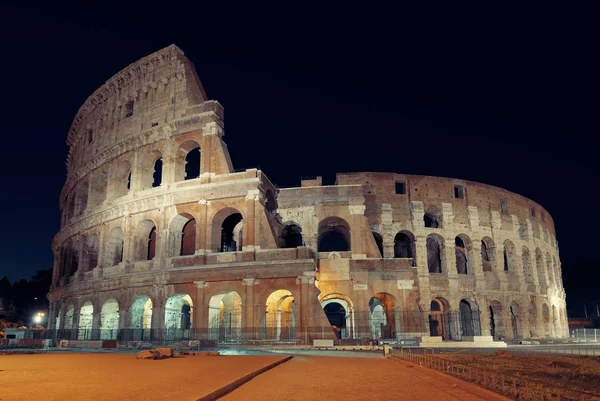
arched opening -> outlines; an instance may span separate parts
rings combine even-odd
[[[396,337],[396,325],[399,324],[399,313],[396,313],[394,299],[391,295],[383,293],[378,293],[371,298],[369,303],[371,334],[371,338],[376,339],[392,339]]]
[[[321,297],[321,306],[333,332],[333,333],[337,339],[350,339],[357,338],[354,310],[351,300],[341,294],[333,293],[325,296]]]
[[[415,252],[415,242],[413,234],[405,231],[400,231],[402,232],[397,233],[394,239],[394,258],[414,258]]]
[[[551,264],[551,258],[549,253],[546,253],[546,269],[550,284],[553,285],[556,283],[554,275],[554,271]]]
[[[140,189],[144,190],[147,189],[160,186],[162,182],[162,163],[163,165],[162,154],[156,150],[146,150],[144,149],[139,151],[141,162],[140,161],[139,171],[141,172],[140,179]]]
[[[427,237],[426,242],[427,255],[428,269],[429,273],[441,273],[446,269],[443,269],[443,256],[442,258],[443,241],[442,237],[434,234],[431,234]]]
[[[168,255],[172,257],[190,255],[195,255],[196,239],[196,220],[192,215],[186,213],[175,216],[171,222],[169,232],[169,250]]]
[[[490,329],[490,335],[496,339],[501,340],[506,338],[506,330],[503,315],[503,308],[500,302],[496,301],[492,301],[489,307]]]
[[[155,257],[156,249],[156,227],[153,221],[149,220],[143,220],[137,227],[135,239],[134,261],[151,260]]]
[[[528,316],[529,330],[530,338],[534,338],[538,336],[537,317],[537,308],[534,302],[529,303],[528,312]]]
[[[65,330],[69,330],[73,329],[73,328],[74,306],[72,304],[67,307],[67,310],[65,314],[64,323],[64,328]]]
[[[162,172],[163,162],[162,158],[160,158],[155,161],[154,166],[152,187],[157,187],[161,185],[162,183]]]
[[[112,266],[117,265],[122,262],[123,256],[123,247],[124,243],[123,238],[123,231],[120,227],[116,227],[111,230],[108,240],[106,259],[106,266]]]
[[[174,339],[189,338],[189,329],[191,328],[193,315],[192,311],[193,303],[191,298],[188,294],[180,293],[169,296],[165,305],[165,327],[168,339]]]
[[[482,270],[485,272],[490,272],[493,270],[495,259],[495,253],[494,243],[491,238],[486,237],[481,240],[481,248]]]
[[[76,186],[72,208],[72,214],[70,214],[70,217],[81,215],[88,207],[88,197],[90,189],[89,184],[87,178],[79,183]]]
[[[119,307],[118,302],[112,298],[105,301],[101,309],[101,324],[100,339],[116,339],[119,326]]]
[[[544,303],[542,306],[542,311],[543,331],[543,335],[545,338],[549,338],[553,335],[552,334],[550,330],[550,313],[548,305]]]
[[[460,327],[461,329],[461,334],[463,337],[468,336],[477,336],[481,335],[481,328],[480,324],[479,313],[477,305],[474,301],[464,299],[459,302]]]
[[[343,252],[350,251],[350,229],[348,223],[344,220],[338,217],[329,217],[319,222],[318,233],[318,252]]]
[[[292,223],[290,224],[286,224],[282,230],[281,235],[281,248],[295,248],[303,245],[302,230],[300,226],[296,224]]]
[[[113,177],[110,184],[113,188],[114,197],[117,198],[128,194],[131,186],[131,164],[128,160],[123,160],[118,163],[113,171]]]
[[[441,223],[442,220],[440,215],[436,213],[430,212],[426,212],[423,217],[424,221],[424,226],[427,228],[441,228],[442,224]]]
[[[546,277],[543,264],[543,256],[541,250],[537,247],[535,252],[536,260],[536,267],[538,278],[539,284],[542,285],[547,285]]]
[[[80,245],[79,241],[76,241],[72,248],[70,255],[69,267],[68,272],[68,276],[73,276],[78,271],[79,267],[79,257]]]
[[[221,252],[225,252],[242,251],[242,235],[243,219],[241,213],[235,213],[228,216],[223,222],[221,228]]]
[[[379,257],[383,258],[384,257],[383,246],[383,239],[381,235],[378,232],[372,231],[372,234],[374,238],[376,244],[379,251]]]
[[[93,306],[91,302],[87,300],[80,309],[78,328],[78,340],[87,340],[91,339],[92,330],[93,312]]]
[[[535,291],[534,284],[534,274],[532,266],[531,257],[530,253],[527,247],[523,245],[522,250],[522,260],[523,270],[525,281],[528,286],[528,291]]]
[[[513,339],[517,339],[521,337],[519,333],[521,332],[519,319],[520,313],[519,307],[517,303],[513,302],[510,307],[510,315],[512,331]]]
[[[181,144],[176,155],[175,162],[175,181],[181,181],[199,178],[201,173],[201,151],[199,143],[193,140],[187,140]]]
[[[469,250],[471,246],[470,239],[466,235],[462,234],[455,237],[455,256],[457,272],[459,274],[470,274],[471,272],[469,266]]]
[[[98,235],[94,234],[90,236],[87,244],[86,257],[86,262],[85,271],[90,271],[98,265],[99,240]]]
[[[146,294],[137,295],[131,307],[130,318],[130,324],[132,335],[131,340],[136,341],[147,340],[150,338],[150,334],[152,317],[152,301]]]
[[[295,339],[296,335],[295,331],[296,323],[296,307],[295,300],[291,292],[287,290],[276,290],[269,295],[266,302],[266,313],[263,326],[265,331],[263,338],[276,340]]]
[[[334,301],[326,304],[323,308],[325,314],[332,328],[337,339],[345,338],[345,334],[347,330],[347,319],[348,313],[346,308],[339,302]]]
[[[511,241],[507,240],[504,243],[503,250],[504,272],[516,272],[517,262],[515,252],[515,246]]]
[[[435,298],[430,303],[429,326],[429,331],[431,336],[441,336],[443,340],[448,340],[452,339],[452,336],[449,306],[448,302],[442,298]]]
[[[106,171],[98,169],[93,172],[91,176],[91,180],[90,193],[88,201],[90,207],[95,207],[101,204],[106,200],[107,192],[108,175]]]
[[[234,291],[212,296],[209,301],[209,314],[208,318],[209,338],[225,342],[239,342],[241,339],[242,315],[242,300],[239,294]]]

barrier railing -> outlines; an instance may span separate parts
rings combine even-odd
[[[557,386],[552,386],[534,379],[501,373],[479,367],[475,367],[447,360],[437,356],[412,352],[406,349],[398,348],[392,348],[392,356],[425,367],[437,370],[465,381],[477,384],[497,393],[508,396],[516,400],[529,401],[600,401],[600,396],[590,393]]]

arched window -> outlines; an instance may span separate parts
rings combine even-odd
[[[87,271],[89,271],[96,267],[98,263],[99,239],[97,235],[93,234],[90,238],[88,242],[87,251],[87,265],[85,269]]]
[[[229,252],[242,250],[242,215],[239,213],[235,213],[228,216],[223,222],[221,228],[221,252]]]
[[[394,258],[414,258],[414,238],[411,233],[400,232],[395,236],[394,243]]]
[[[283,229],[281,235],[281,248],[295,248],[299,246],[303,246],[302,230],[300,226],[292,223],[293,224],[287,224]]]
[[[467,251],[464,240],[458,235],[455,239],[455,253],[457,273],[460,274],[469,274],[468,267],[468,260]]]
[[[350,232],[348,223],[344,220],[338,217],[330,217],[323,220],[319,223],[318,246],[318,252],[331,252],[335,251],[340,252],[350,251]]]
[[[486,237],[481,240],[481,248],[482,270],[485,272],[491,272],[493,269],[495,259],[494,248],[494,241],[490,238]]]
[[[195,255],[196,239],[196,221],[194,217],[186,212],[175,217],[171,222],[169,230],[169,245],[168,256],[173,257],[189,255]]]
[[[162,181],[162,169],[163,163],[162,158],[160,158],[155,161],[154,165],[153,180],[152,187],[157,187],[161,185]]]
[[[112,176],[110,183],[115,198],[120,197],[126,195],[129,191],[131,187],[131,166],[130,162],[126,160],[121,160],[116,166],[113,171]]]
[[[516,271],[517,263],[515,255],[515,247],[511,241],[507,240],[504,243],[503,251],[504,267],[504,271],[509,271],[513,272]]]
[[[429,235],[426,240],[427,255],[428,267],[429,273],[442,273],[443,269],[442,268],[442,248],[443,240],[438,236],[433,235]]]
[[[122,262],[123,256],[123,230],[119,227],[114,227],[109,236],[106,255],[105,265],[110,266],[117,265]]]
[[[201,151],[199,143],[194,140],[187,140],[181,144],[177,153],[175,160],[175,181],[181,181],[199,178],[201,173]]]
[[[382,236],[378,233],[374,231],[372,233],[376,244],[380,254],[381,259],[382,258],[384,257],[383,246],[383,241]]]
[[[151,260],[154,258],[156,249],[156,225],[150,220],[143,220],[138,226],[136,230],[135,243],[134,256],[136,261]]]
[[[424,226],[427,228],[441,228],[441,219],[439,215],[434,213],[428,212],[427,211],[424,215]]]

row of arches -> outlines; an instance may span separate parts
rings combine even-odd
[[[522,268],[527,284],[533,285],[535,281],[533,276],[537,276],[539,284],[548,283],[562,285],[560,270],[555,258],[547,251],[544,265],[544,257],[539,247],[535,249],[535,272],[533,268],[532,260],[529,250],[526,246],[522,247],[521,258],[519,262],[516,252],[516,248],[510,240],[505,240],[502,246],[502,261],[500,267],[497,261],[494,241],[490,237],[485,237],[480,241],[479,248],[482,271],[489,272],[500,269],[507,272],[515,272]],[[458,274],[474,274],[475,267],[473,262],[475,249],[475,245],[467,235],[461,234],[454,239],[454,249],[456,270]],[[442,273],[447,270],[445,254],[448,250],[442,237],[437,234],[431,234],[426,238],[427,260],[428,269],[430,273]]]
[[[63,226],[66,220],[83,213],[86,209],[98,206],[107,199],[114,199],[126,195],[131,189],[134,182],[138,190],[142,190],[160,186],[163,180],[163,154],[157,150],[139,152],[138,164],[134,169],[133,159],[122,159],[110,165],[105,165],[93,172],[78,183],[66,201],[66,209],[63,214]],[[175,182],[199,178],[201,171],[201,155],[200,144],[193,140],[187,140],[180,145],[175,154],[174,161],[174,168]]]

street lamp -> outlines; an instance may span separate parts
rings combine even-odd
[[[43,312],[37,312],[36,316],[35,314],[33,319],[34,321],[34,323],[39,324],[41,323],[43,318],[45,315],[45,313]]]

